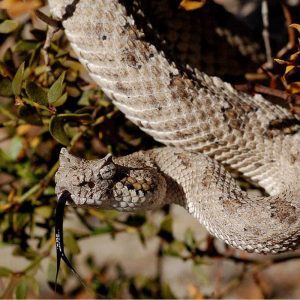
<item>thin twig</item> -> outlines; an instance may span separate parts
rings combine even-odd
[[[51,43],[53,39],[54,35],[59,29],[58,27],[54,27],[48,26],[46,36],[45,42],[43,46],[42,50],[41,50],[44,57],[45,64],[46,66],[49,65],[49,56],[48,51],[51,45]]]
[[[214,291],[212,297],[214,299],[220,299],[224,298],[227,294],[238,287],[243,281],[247,274],[247,267],[248,266],[244,265],[242,270],[238,276],[232,279],[222,290],[218,292]]]
[[[77,209],[74,209],[75,213],[76,214],[78,218],[81,222],[88,230],[93,231],[94,229],[94,227],[89,224],[84,216],[79,213]]]
[[[272,51],[270,42],[269,25],[268,6],[268,0],[263,0],[262,2],[261,11],[263,23],[263,29],[262,34],[265,46],[267,62],[267,66],[271,68],[273,67]]]
[[[253,280],[256,285],[261,293],[263,297],[263,299],[268,299],[269,297],[267,296],[270,296],[263,283],[263,281],[261,277],[261,274],[258,272],[254,272],[252,275]]]
[[[163,242],[160,238],[159,243],[159,244],[157,252],[157,280],[159,285],[161,286],[163,282],[162,278],[163,270]]]
[[[15,104],[16,106],[23,105],[23,103],[29,104],[29,105],[34,107],[48,112],[53,115],[54,114],[54,110],[46,106],[33,101],[34,100],[30,100],[26,98],[19,99],[21,98],[17,97],[16,100],[16,104]]]
[[[35,13],[38,18],[48,25],[55,28],[59,28],[62,27],[61,22],[54,19],[48,16],[41,11],[40,10],[36,10]]]
[[[283,12],[285,19],[288,35],[288,41],[287,45],[282,48],[276,55],[277,58],[283,57],[289,50],[293,49],[296,45],[296,37],[295,30],[288,25],[291,25],[293,22],[290,11],[289,10],[284,0],[281,0],[281,7],[282,5]]]
[[[193,259],[197,256],[201,256],[210,258],[215,259],[227,259],[237,263],[241,263],[267,267],[275,263],[277,264],[280,263],[295,259],[300,259],[300,253],[287,254],[283,256],[284,255],[278,256],[270,256],[266,257],[266,259],[262,260],[264,261],[251,258],[242,257],[238,257],[234,255],[227,255],[224,253],[220,253],[217,248],[213,245],[210,245],[210,248],[203,251],[198,248],[189,255],[181,258],[185,261],[191,259]]]
[[[49,60],[48,49],[50,48],[51,42],[53,39],[54,34],[59,30],[62,26],[61,22],[54,19],[46,15],[42,12],[40,10],[36,10],[35,13],[38,18],[48,25],[45,42],[42,49],[43,56],[44,54],[45,65],[47,65],[49,64]]]
[[[258,93],[266,95],[273,96],[279,98],[283,100],[287,103],[295,103],[300,102],[300,95],[294,95],[282,90],[275,89],[258,84],[239,84],[233,86],[239,91],[241,91],[249,93]]]
[[[35,185],[29,190],[26,193],[21,196],[20,201],[21,202],[25,201],[26,200],[35,194],[35,198],[38,199],[40,195],[44,192],[45,189],[48,185],[51,180],[54,176],[58,168],[59,164],[58,160],[53,166],[48,173],[39,183]]]

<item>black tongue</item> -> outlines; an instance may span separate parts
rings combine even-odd
[[[57,263],[57,267],[55,283],[55,290],[56,292],[57,285],[58,273],[59,273],[61,258],[65,263],[72,271],[77,277],[83,285],[83,286],[87,287],[86,286],[84,282],[80,276],[76,271],[66,256],[64,252],[63,228],[64,209],[67,201],[73,202],[72,201],[71,195],[69,191],[65,190],[61,195],[58,200],[57,209],[56,207],[55,226],[55,239],[56,243]]]

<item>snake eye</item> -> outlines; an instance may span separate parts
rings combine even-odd
[[[111,164],[106,165],[100,169],[100,174],[101,178],[105,180],[112,179],[114,176],[116,172],[116,168],[114,164],[113,163],[109,163]]]
[[[73,185],[78,186],[82,185],[83,181],[84,183],[84,178],[85,178],[83,174],[75,174],[70,176],[72,176],[72,179]]]

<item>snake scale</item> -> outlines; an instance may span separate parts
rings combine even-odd
[[[56,192],[58,196],[67,190],[73,199],[69,204],[79,207],[95,207],[99,209],[114,209],[126,212],[159,208],[168,202],[181,205],[215,236],[233,247],[251,252],[264,253],[277,253],[295,249],[300,242],[300,148],[299,119],[284,108],[270,103],[259,95],[253,96],[236,91],[231,85],[216,77],[212,77],[199,70],[197,66],[187,66],[171,52],[161,33],[157,33],[147,17],[144,1],[112,0],[49,0],[51,11],[55,18],[61,20],[72,47],[95,81],[129,119],[147,133],[167,147],[138,152],[125,157],[115,158],[109,155],[103,159],[88,161],[75,157],[63,149],[60,158],[60,167],[56,175]],[[266,190],[269,196],[252,196],[242,190],[224,166],[237,170]]]

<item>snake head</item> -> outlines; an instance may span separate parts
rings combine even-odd
[[[111,192],[111,188],[117,167],[115,163],[114,163],[110,154],[101,159],[93,160],[87,160],[76,157],[69,153],[66,148],[62,148],[60,155],[60,166],[55,176],[56,186],[56,193],[58,197],[66,190],[70,193],[73,203],[68,202],[68,204],[79,206],[103,206],[110,196]]]
[[[114,162],[110,154],[101,159],[93,160],[87,160],[73,156],[64,147],[60,154],[60,166],[55,176],[56,186],[56,193],[59,198],[66,191],[68,190],[69,196],[66,202],[71,205],[79,207],[95,207],[103,209],[114,209],[122,211],[132,211],[157,208],[161,205],[166,193],[166,182],[163,176],[155,169],[142,166],[139,168],[134,168],[125,163],[118,164]],[[129,156],[127,163],[131,160]]]

